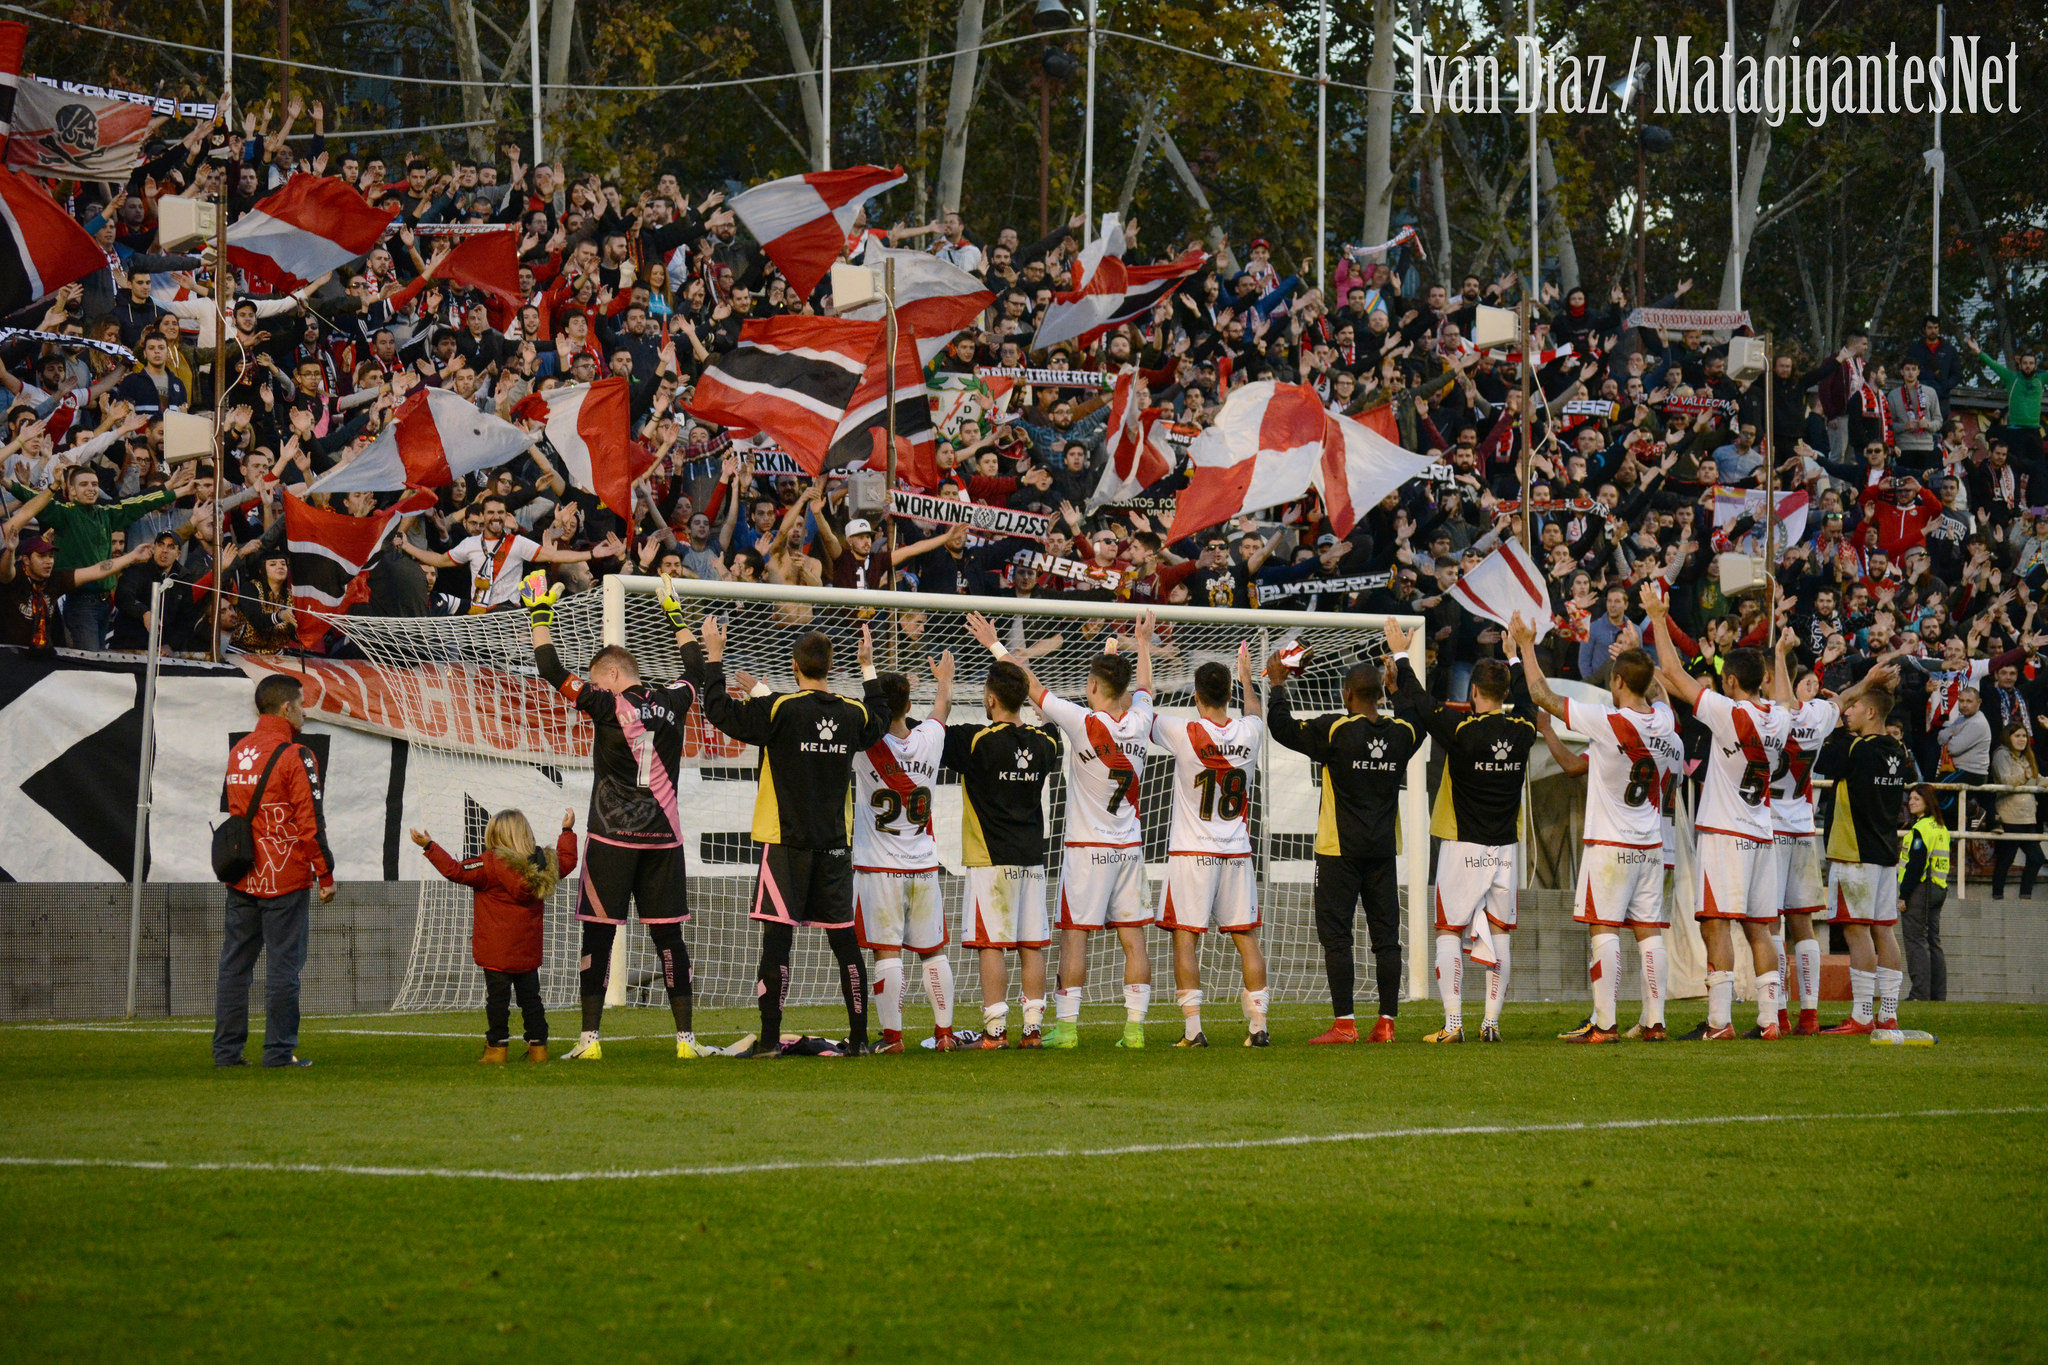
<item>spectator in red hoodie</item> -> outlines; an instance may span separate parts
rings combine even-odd
[[[309,893],[316,884],[323,904],[334,897],[333,859],[323,822],[321,773],[314,752],[296,741],[304,720],[301,682],[287,675],[274,674],[262,680],[255,689],[256,727],[231,748],[225,780],[228,811],[249,819],[255,850],[254,867],[226,891],[225,927],[218,972],[213,1054],[216,1067],[247,1065],[243,1054],[248,1032],[248,1000],[256,957],[264,955],[266,972],[266,1031],[262,1064],[267,1067],[304,1067],[312,1064],[295,1056],[299,1021],[299,986],[308,946]]]
[[[1859,498],[1866,516],[1877,529],[1879,545],[1895,563],[1902,560],[1905,549],[1924,543],[1926,526],[1943,513],[1941,498],[1910,476],[1900,476],[1887,483],[1874,484],[1864,489]]]
[[[565,810],[556,846],[552,851],[539,847],[526,816],[515,808],[494,814],[486,829],[482,855],[459,862],[421,829],[411,830],[411,837],[443,877],[474,890],[472,957],[486,975],[487,1044],[480,1063],[501,1064],[507,1060],[510,1002],[515,993],[521,1006],[528,1061],[547,1061],[548,1027],[537,973],[543,959],[543,919],[547,902],[559,881],[578,865],[573,810]]]

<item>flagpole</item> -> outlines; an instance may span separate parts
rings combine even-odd
[[[538,167],[544,160],[544,147],[541,78],[541,51],[539,33],[539,16],[540,0],[529,0],[530,94],[534,167]]]
[[[212,505],[214,547],[213,586],[209,656],[216,663],[222,659],[220,634],[226,566],[224,560],[224,518],[221,506],[225,446],[224,421],[227,386],[225,380],[226,336],[232,313],[228,298],[232,276],[227,257],[226,241],[231,195],[231,176],[238,172],[239,157],[231,157],[220,164],[217,197],[215,256],[213,278],[216,331],[213,368],[215,392]],[[220,114],[228,139],[232,140],[233,86],[233,0],[224,0],[223,44],[224,78]]]
[[[1530,277],[1523,294],[1533,299],[1540,291],[1541,279],[1539,229],[1540,200],[1538,151],[1540,104],[1543,93],[1540,52],[1537,46],[1535,0],[1527,0],[1527,44],[1529,77],[1534,89],[1523,93],[1529,104],[1528,140],[1529,160],[1529,187]],[[1525,369],[1531,352],[1525,323],[1524,345]]]
[[[1740,201],[1740,181],[1737,114],[1733,92],[1736,34],[1735,0],[1726,0],[1726,19],[1728,30],[1728,70],[1729,74],[1728,113],[1731,231],[1730,263],[1733,288],[1733,302],[1729,306],[1740,311],[1744,257]]]
[[[1769,615],[1768,640],[1769,658],[1775,662],[1779,631],[1775,599],[1775,568],[1778,556],[1775,543],[1777,525],[1775,472],[1774,373],[1773,334],[1765,334],[1765,353],[1765,531],[1763,560],[1766,573],[1771,575],[1772,589],[1767,589],[1765,608]]]
[[[1097,14],[1097,0],[1088,0],[1087,17],[1086,94],[1084,116],[1083,214],[1082,243],[1084,247],[1090,244],[1095,230],[1092,206],[1096,88]]]
[[[1521,408],[1520,425],[1522,452],[1520,479],[1520,493],[1523,505],[1523,546],[1534,557],[1533,504],[1532,485],[1533,481],[1532,382],[1533,357],[1532,340],[1532,301],[1525,290],[1518,306],[1521,354],[1520,379]]]
[[[1316,232],[1317,290],[1325,299],[1324,308],[1329,308],[1326,278],[1326,159],[1327,137],[1327,45],[1329,30],[1328,0],[1321,0],[1319,7],[1317,114],[1318,118],[1317,159],[1317,228]]]
[[[832,169],[832,86],[831,82],[832,64],[832,0],[822,0],[821,41],[821,98],[822,170]]]
[[[152,779],[154,755],[154,722],[162,638],[162,623],[165,594],[171,580],[161,576],[152,587],[143,695],[140,720],[142,732],[138,776],[137,801],[133,853],[126,1003],[126,1018],[135,1015],[144,877],[148,843],[148,826],[152,808]]]
[[[882,514],[886,523],[886,545],[890,560],[887,580],[890,591],[897,590],[897,574],[894,556],[897,545],[897,529],[893,511],[893,494],[897,480],[896,407],[898,329],[894,297],[895,259],[885,255],[883,269],[883,299],[885,310],[886,348],[886,397],[885,401],[887,432],[885,487]]]
[[[1942,147],[1942,106],[1937,102],[1934,112],[1932,211],[1931,220],[1931,264],[1929,313],[1939,318],[1940,312],[1941,216],[1942,195],[1945,183],[1945,166]],[[1938,5],[1936,20],[1936,60],[1941,60],[1945,33],[1945,6]]]

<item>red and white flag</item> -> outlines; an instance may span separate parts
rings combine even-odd
[[[974,327],[996,297],[974,276],[928,254],[885,247],[868,238],[859,262],[881,273],[885,263],[893,260],[895,308],[899,329],[915,336],[920,363],[927,366],[961,332]],[[879,299],[840,314],[845,317],[880,321],[884,319],[884,305]]]
[[[35,182],[0,166],[0,313],[13,312],[108,267],[108,255],[82,227]],[[12,21],[0,24],[0,143],[10,135],[21,60],[27,34],[26,25]]]
[[[1264,380],[1244,385],[1231,393],[1213,422],[1189,447],[1189,486],[1178,494],[1174,521],[1167,538],[1175,541],[1226,521],[1244,511],[1291,501],[1308,490],[1322,462],[1329,415],[1320,397],[1308,386]]]
[[[1464,574],[1448,591],[1467,609],[1506,628],[1517,613],[1533,626],[1536,640],[1542,640],[1553,627],[1552,614],[1541,571],[1517,539],[1508,539],[1475,568]]]
[[[229,261],[279,292],[295,289],[373,250],[399,212],[399,208],[373,209],[360,194],[338,178],[297,173],[226,230]]]
[[[590,384],[556,388],[524,398],[512,411],[516,418],[540,421],[551,445],[562,460],[569,484],[591,493],[629,523],[633,520],[631,483],[651,465],[653,457],[631,440],[630,427],[630,380],[613,375]]]
[[[1054,295],[1030,347],[1038,351],[1069,340],[1088,345],[1119,325],[1149,316],[1152,308],[1205,266],[1208,254],[1192,250],[1173,262],[1155,266],[1127,267],[1121,258],[1125,243],[1114,215],[1105,215],[1102,235],[1084,251],[1074,267],[1074,291]]]
[[[1138,409],[1136,395],[1137,373],[1133,366],[1119,376],[1112,395],[1108,429],[1110,433],[1109,456],[1095,490],[1088,500],[1088,509],[1134,497],[1173,471],[1174,455],[1165,435],[1169,424],[1164,409],[1156,407]]]
[[[769,435],[811,474],[822,472],[836,433],[884,335],[883,323],[853,319],[787,315],[744,322],[737,346],[704,371],[685,410],[742,436],[758,432]]]
[[[368,600],[367,571],[399,519],[434,507],[436,499],[431,492],[413,492],[391,508],[365,517],[355,517],[311,505],[286,491],[283,495],[287,549],[298,638],[302,648],[315,649],[329,628],[329,617],[345,614],[352,605]]]
[[[899,329],[893,376],[896,404],[897,480],[928,490],[937,487],[936,435],[923,365],[919,358],[917,338]],[[878,336],[859,383],[834,433],[824,468],[833,469],[859,466],[886,471],[889,392],[892,380],[887,358],[886,330]]]
[[[812,172],[771,181],[748,190],[730,201],[733,210],[799,295],[807,299],[845,250],[854,219],[869,198],[905,182],[903,169],[860,166],[840,170]]]
[[[518,427],[478,408],[450,390],[418,388],[399,404],[395,420],[357,457],[324,475],[310,486],[310,492],[383,491],[447,486],[463,475],[496,467],[520,456],[532,446],[532,438]]]
[[[515,227],[506,230],[463,235],[452,249],[430,263],[424,277],[444,280],[453,285],[480,290],[502,307],[516,311],[525,301],[519,290],[518,232]]]
[[[1335,535],[1347,537],[1355,525],[1377,502],[1409,481],[1424,476],[1433,461],[1401,448],[1391,407],[1383,404],[1357,419],[1332,414],[1316,484]]]

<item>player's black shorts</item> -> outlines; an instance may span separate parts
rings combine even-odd
[[[1314,893],[1315,919],[1319,942],[1326,947],[1344,948],[1352,942],[1352,923],[1362,900],[1370,940],[1376,946],[1398,944],[1400,904],[1395,857],[1366,857],[1317,854]]]
[[[850,848],[814,849],[764,843],[751,918],[761,920],[831,929],[854,927],[852,854]]]
[[[681,923],[691,917],[687,903],[686,855],[683,847],[643,848],[606,843],[593,836],[586,840],[577,909],[579,920],[616,923],[626,920],[629,909],[644,924]]]

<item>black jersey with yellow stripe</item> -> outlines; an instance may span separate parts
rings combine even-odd
[[[963,864],[970,867],[1003,866],[1043,867],[1045,863],[1045,835],[1042,796],[1045,781],[1057,769],[1062,736],[1055,726],[1036,727],[998,720],[983,725],[965,724],[948,726],[942,763],[961,775],[963,796],[962,829]]]
[[[1845,750],[1824,749],[1827,762],[1816,766],[1837,780],[1829,822],[1826,855],[1829,860],[1892,866],[1898,865],[1906,794],[1914,769],[1903,743],[1885,734],[1852,737]]]
[[[761,756],[752,833],[757,842],[804,848],[842,848],[850,846],[852,825],[852,766],[854,757],[879,742],[891,723],[876,681],[866,683],[864,704],[828,691],[804,690],[747,698],[730,697],[720,662],[702,663],[701,704],[706,719],[730,737],[760,747]]]
[[[1399,799],[1409,761],[1423,742],[1417,721],[1407,716],[1323,715],[1300,720],[1292,715],[1285,684],[1275,684],[1269,694],[1269,728],[1275,742],[1304,754],[1320,768],[1321,795],[1315,849],[1318,855],[1389,858],[1397,852]]]
[[[1515,845],[1520,840],[1520,816],[1528,753],[1540,735],[1530,719],[1503,711],[1462,713],[1449,708],[1429,697],[1403,658],[1398,667],[1397,703],[1418,712],[1430,736],[1444,749],[1446,760],[1432,813],[1431,834],[1442,839],[1491,846]]]

